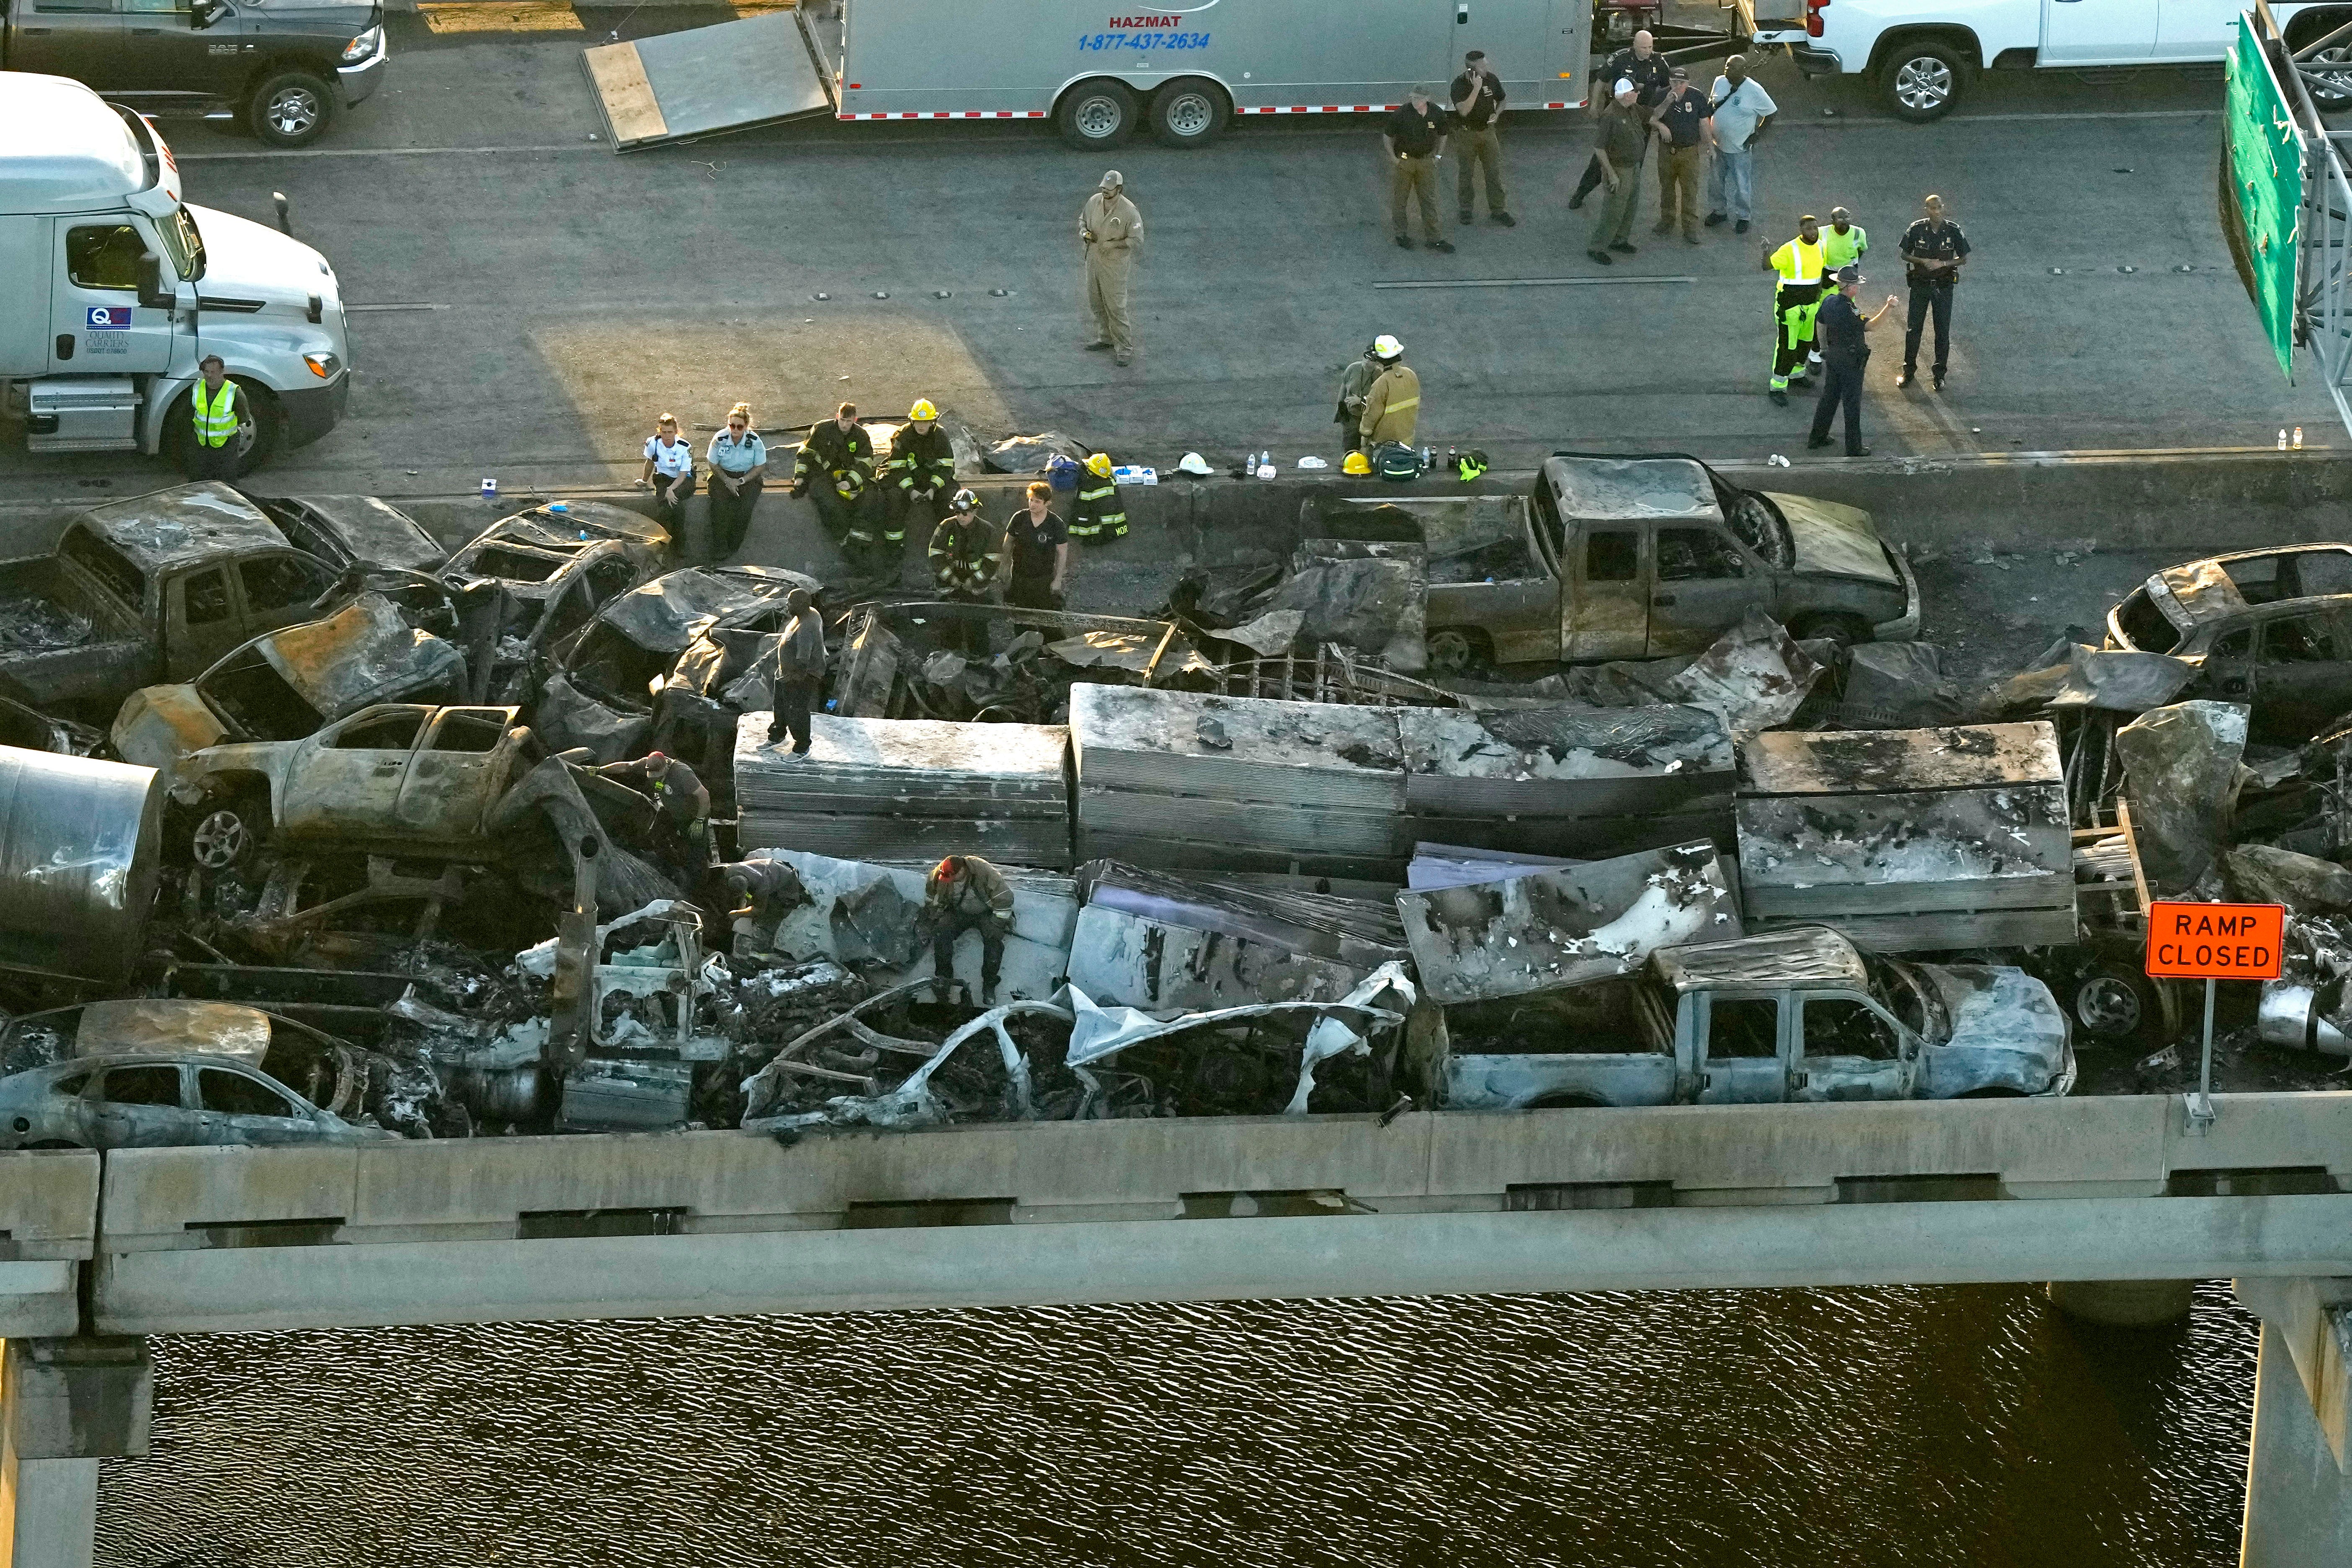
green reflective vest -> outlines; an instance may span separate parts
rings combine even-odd
[[[217,395],[211,394],[201,378],[193,388],[194,427],[199,444],[215,448],[226,446],[234,439],[239,424],[238,410],[235,384],[225,378]]]

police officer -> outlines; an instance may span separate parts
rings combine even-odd
[[[1014,915],[1013,893],[999,869],[978,856],[948,856],[933,868],[926,881],[926,901],[921,920],[929,928],[934,955],[933,1001],[945,1001],[948,987],[954,984],[954,945],[963,931],[977,930],[982,942],[982,1002],[990,1002],[999,981],[1005,940],[1012,931]]]
[[[1915,382],[1922,329],[1931,313],[1934,330],[1933,386],[1940,392],[1948,368],[1948,342],[1954,284],[1970,252],[1970,245],[1957,225],[1948,219],[1941,196],[1930,193],[1923,201],[1924,216],[1909,226],[1897,247],[1906,265],[1909,298],[1903,370],[1895,384],[1902,388]]]
[[[970,488],[957,490],[950,502],[951,510],[935,527],[928,545],[935,586],[944,598],[956,603],[982,604],[1002,566],[1002,552],[996,532],[978,512],[979,498]],[[978,618],[950,621],[942,640],[950,649],[976,658],[988,657],[987,626]]]
[[[874,454],[871,439],[859,423],[855,404],[839,404],[835,418],[814,425],[796,455],[791,495],[813,497],[822,523],[856,572],[871,570],[878,525],[866,515],[864,501],[873,477]]]
[[[1109,456],[1097,452],[1089,457],[1084,465],[1086,476],[1078,483],[1067,532],[1071,538],[1091,546],[1124,539],[1128,533],[1128,520],[1118,496]]]
[[[940,514],[941,499],[954,480],[955,459],[949,436],[937,425],[938,410],[928,399],[919,399],[910,409],[908,421],[894,434],[887,457],[881,466],[885,510],[882,533],[882,553],[892,564],[901,562],[909,513],[919,507],[923,525]]]
[[[247,402],[236,384],[226,378],[224,360],[217,354],[206,354],[200,363],[201,379],[191,390],[193,427],[184,450],[188,479],[233,480],[237,475],[245,447],[257,429]]]
[[[655,750],[640,760],[606,764],[594,770],[598,775],[633,787],[653,799],[656,813],[652,847],[656,858],[679,875],[690,892],[711,863],[709,825],[710,796],[690,767]]]
[[[1777,274],[1774,303],[1774,344],[1769,395],[1776,405],[1787,406],[1787,387],[1811,385],[1805,363],[1813,336],[1814,317],[1822,296],[1825,264],[1817,217],[1807,214],[1801,218],[1798,236],[1776,249],[1767,247],[1761,267]]]
[[[1138,209],[1125,193],[1122,174],[1108,170],[1082,208],[1079,228],[1085,256],[1087,300],[1097,335],[1084,345],[1088,350],[1113,349],[1117,365],[1129,364],[1135,347],[1129,310],[1129,292],[1134,258],[1139,249],[1143,225]]]
[[[1832,293],[1821,303],[1816,316],[1825,359],[1824,381],[1807,443],[1809,449],[1830,445],[1829,427],[1835,414],[1843,409],[1846,455],[1851,458],[1869,456],[1871,449],[1861,443],[1860,400],[1868,353],[1865,332],[1896,303],[1892,294],[1875,314],[1864,318],[1853,298],[1863,280],[1858,268],[1849,265],[1832,276]]]
[[[1636,31],[1630,46],[1613,53],[1592,80],[1608,84],[1628,79],[1634,85],[1633,105],[1654,124],[1654,116],[1671,91],[1671,67],[1664,58],[1655,52],[1653,34],[1645,29]],[[1598,153],[1589,162],[1568,205],[1571,210],[1580,209],[1594,189],[1607,177]]]

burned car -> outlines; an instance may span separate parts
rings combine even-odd
[[[1909,640],[1919,632],[1920,594],[1907,562],[1879,538],[1868,512],[1810,497],[1742,489],[1690,456],[1633,457],[1560,452],[1546,460],[1528,495],[1431,498],[1350,498],[1330,503],[1316,526],[1331,533],[1383,532],[1377,521],[1365,531],[1349,521],[1409,514],[1429,551],[1425,639],[1432,668],[1458,670],[1475,665],[1641,659],[1701,652],[1753,610],[1763,609],[1799,637],[1848,642]]]
[[[318,1107],[267,1074],[226,1056],[133,1053],[96,1061],[72,1060],[0,1079],[0,1149],[54,1148],[107,1149],[212,1144],[352,1143],[394,1140],[399,1135],[378,1127],[352,1124]]]
[[[340,571],[373,567],[420,573],[436,572],[449,552],[407,513],[376,497],[358,495],[308,495],[280,498],[249,497],[296,546]]]
[[[525,745],[537,746],[511,707],[401,704],[370,706],[301,740],[219,744],[195,752],[178,764],[173,797],[186,808],[185,848],[196,865],[222,870],[246,858],[263,841],[420,858],[499,859],[489,817],[508,786],[526,770]]]
[[[708,671],[746,662],[761,639],[782,629],[782,598],[794,586],[819,599],[823,585],[800,573],[756,565],[688,568],[665,574],[607,601],[548,677],[532,715],[533,727],[553,750],[585,746],[601,763],[642,753],[654,728],[662,691],[679,679],[682,656],[709,644],[686,678],[698,688]]]
[[[2183,696],[2249,704],[2252,739],[2298,743],[2329,721],[2352,709],[2352,544],[2315,543],[2220,555],[2158,572],[2111,609],[2106,619],[2106,648],[2173,656],[2198,669]]]
[[[1861,951],[1826,927],[1796,927],[1759,936],[1660,949],[1630,978],[1447,1008],[1438,1087],[1443,1105],[1458,1110],[2064,1095],[2077,1073],[2067,1020],[2043,983],[2011,966],[1921,964]]]
[[[437,574],[456,598],[471,678],[470,700],[479,702],[527,700],[541,660],[558,657],[605,603],[658,574],[667,563],[669,535],[656,521],[618,507],[591,501],[554,502],[501,520],[454,552]]]
[[[321,725],[377,703],[405,699],[449,700],[463,696],[466,663],[457,649],[438,637],[413,626],[388,599],[365,593],[330,616],[266,634],[233,651],[190,682],[143,688],[125,700],[110,732],[118,756],[171,775],[184,758],[218,743],[297,741],[315,732]]]

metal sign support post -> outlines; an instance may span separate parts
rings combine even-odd
[[[2217,1114],[2211,1097],[2215,981],[2209,977],[2205,981],[2202,1040],[2199,1089],[2193,1094],[2184,1095],[2187,1134],[2201,1137],[2216,1120]]]

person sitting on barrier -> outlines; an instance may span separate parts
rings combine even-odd
[[[930,931],[934,960],[933,1001],[945,1002],[955,981],[954,949],[958,939],[967,929],[979,931],[982,945],[981,1003],[992,1004],[1000,975],[1006,936],[1011,932],[1014,914],[1013,891],[999,869],[981,857],[965,855],[945,857],[928,877],[923,921]]]

